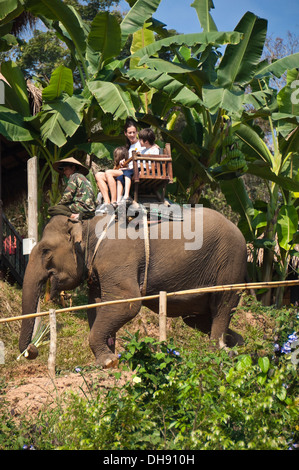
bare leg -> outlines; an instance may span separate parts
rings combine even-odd
[[[131,178],[126,176],[125,176],[125,188],[124,197],[127,198],[129,197],[131,185]]]
[[[116,181],[115,177],[123,175],[121,170],[107,170],[106,173],[107,182],[110,190],[111,198],[111,203],[116,202],[117,198]]]
[[[117,202],[120,202],[123,192],[123,186],[121,182],[122,181],[117,181]]]
[[[103,197],[106,204],[110,204],[109,190],[108,187],[107,178],[105,172],[99,172],[95,174],[95,178],[99,189]]]

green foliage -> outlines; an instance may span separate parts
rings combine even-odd
[[[168,343],[161,343],[149,337],[141,338],[139,332],[122,338],[127,342],[120,357],[121,363],[119,372],[114,372],[115,385],[111,390],[99,392],[95,386],[89,386],[88,392],[83,396],[72,393],[64,404],[60,403],[56,409],[41,415],[36,423],[22,421],[22,427],[18,428],[3,407],[0,429],[0,449],[14,449],[32,445],[35,449],[86,450],[238,450],[246,449],[265,450],[282,450],[292,448],[298,441],[298,371],[288,356],[268,353],[258,348],[255,352],[239,349],[239,355],[233,356],[225,351],[216,350],[202,343],[198,351],[199,336],[188,349],[181,347],[178,354],[172,340]],[[291,328],[299,328],[298,312],[294,310],[276,312],[277,333],[282,332],[279,340],[284,340]],[[273,310],[248,302],[248,309],[256,308],[257,312],[272,316]],[[128,370],[132,371],[131,378],[124,383],[119,380]]]

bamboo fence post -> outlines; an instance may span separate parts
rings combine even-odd
[[[55,377],[56,354],[57,346],[57,341],[56,320],[56,312],[54,309],[50,309],[49,311],[50,333],[50,345],[49,349],[48,366],[49,374],[54,381]]]
[[[160,291],[159,296],[159,338],[160,342],[165,341],[166,341],[167,337],[167,332],[166,334],[167,326],[166,322],[167,316],[167,292],[165,291]]]
[[[36,156],[34,156],[27,161],[27,176],[28,196],[27,200],[28,204],[28,238],[34,240],[35,245],[38,241],[38,160]],[[34,328],[33,335],[34,336],[39,327],[42,320],[40,316],[35,319],[35,324]],[[40,300],[39,298],[36,312],[40,312]]]

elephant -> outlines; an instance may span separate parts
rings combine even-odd
[[[137,299],[135,302],[108,304],[87,309],[89,328],[89,345],[95,357],[95,364],[104,367],[113,367],[118,363],[115,351],[115,335],[118,330],[137,315],[143,305],[154,312],[159,313],[159,298],[138,299],[145,295],[153,297],[161,291],[172,292],[196,289],[200,287],[241,283],[247,282],[247,253],[245,240],[238,227],[214,209],[202,208],[200,215],[202,224],[196,228],[202,232],[199,246],[188,248],[191,232],[187,233],[186,226],[189,216],[190,228],[195,231],[198,213],[195,208],[190,208],[183,220],[153,220],[138,227],[127,219],[109,217],[110,227],[107,231],[107,214],[98,215],[91,219],[74,223],[67,216],[59,215],[52,217],[46,225],[41,239],[32,250],[24,276],[22,292],[22,314],[34,313],[43,285],[50,279],[52,299],[62,291],[72,290],[88,279],[89,292],[88,303],[93,304],[120,299]],[[172,317],[181,317],[186,324],[205,333],[221,347],[230,347],[242,341],[241,336],[229,329],[232,313],[239,301],[240,292],[231,290],[218,292],[176,295],[167,298],[167,316]],[[33,359],[38,355],[37,348],[31,343],[35,318],[23,318],[18,346],[22,352],[27,348],[27,359]],[[112,227],[117,236],[109,236],[109,231]],[[120,236],[121,228],[126,228],[124,236]]]

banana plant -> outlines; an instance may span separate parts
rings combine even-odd
[[[164,136],[172,143],[175,158],[174,165],[179,168],[184,165],[198,188],[202,183],[211,183],[226,178],[238,177],[245,172],[250,172],[251,168],[246,165],[245,156],[239,153],[236,158],[236,152],[224,152],[223,146],[226,135],[227,116],[242,123],[247,121],[246,107],[250,106],[254,110],[250,117],[265,116],[264,101],[265,96],[274,103],[276,98],[272,90],[253,89],[249,95],[246,91],[247,87],[257,82],[258,78],[272,74],[280,74],[298,64],[298,53],[278,61],[273,65],[265,64],[261,59],[267,31],[267,21],[249,12],[244,15],[233,32],[224,33],[218,31],[210,13],[214,3],[210,0],[195,0],[191,6],[196,10],[201,25],[204,31],[202,33],[181,35],[160,40],[136,51],[133,57],[135,61],[138,57],[140,70],[128,70],[125,75],[131,83],[135,80],[136,86],[142,86],[156,90],[152,100],[152,115],[141,117],[145,122],[157,125]],[[181,136],[173,130],[175,122],[179,118],[178,107],[184,115],[187,125]],[[174,53],[174,58],[171,63],[160,59],[156,55],[166,47]],[[220,48],[227,44],[221,61]],[[186,178],[189,187],[191,179]],[[180,185],[185,185],[177,178]]]
[[[299,137],[298,104],[292,103],[291,95],[293,91],[291,85],[298,76],[298,70],[288,70],[287,77],[287,84],[277,95],[277,112],[268,115],[268,119],[273,147],[273,152],[268,148],[259,129],[250,121],[244,123],[237,121],[233,124],[234,134],[242,144],[242,149],[246,157],[248,172],[264,180],[268,189],[268,201],[251,201],[247,194],[243,181],[239,179],[221,182],[221,187],[229,203],[241,216],[240,228],[253,248],[253,258],[256,259],[258,249],[263,249],[263,265],[260,273],[255,272],[254,276],[263,281],[271,281],[274,275],[280,280],[284,280],[288,276],[290,257],[299,255],[295,247],[298,240],[298,198],[299,164],[298,141]],[[259,78],[260,87],[262,91],[268,88],[267,80]],[[280,288],[276,296],[276,302],[280,306],[283,292]],[[269,303],[270,291],[262,297],[265,303]],[[264,107],[268,109],[267,94],[264,94]],[[273,69],[277,74],[277,69]]]

